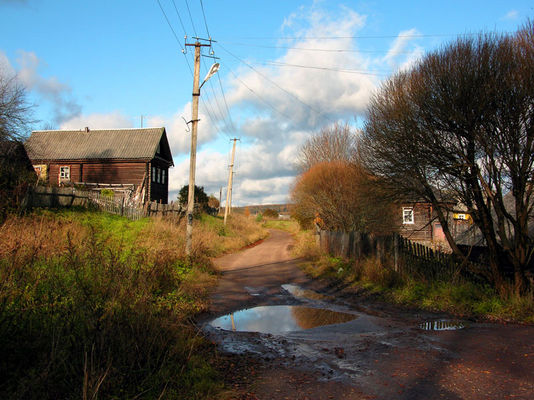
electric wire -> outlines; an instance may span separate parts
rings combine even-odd
[[[204,8],[202,0],[200,0],[200,3],[203,16],[204,21],[207,34],[209,39],[211,39],[211,35],[210,35],[207,22]]]
[[[160,2],[160,0],[156,0],[160,8],[160,9],[164,16],[171,31],[183,54],[191,76],[194,76],[193,70],[190,63],[185,50],[182,45],[165,12]],[[220,130],[217,121],[213,116],[213,114],[208,106],[201,96],[200,100],[206,112],[214,127],[218,130]],[[185,35],[188,36],[183,25]]]
[[[184,35],[187,36],[187,34],[185,26],[181,17],[179,13],[176,5],[175,0],[172,0],[172,2],[180,23],[184,32]]]
[[[308,69],[312,69],[328,71],[347,73],[363,75],[378,76],[386,76],[389,74],[384,73],[382,74],[365,71],[359,70],[345,69],[339,68],[325,67],[315,66],[311,66],[296,64],[285,63],[273,61],[267,61],[265,62],[258,62],[258,64],[285,67],[291,67]]]
[[[187,0],[185,0],[185,1],[189,15],[193,29],[194,32],[196,37],[198,37],[197,33],[193,20],[189,5]]]
[[[217,74],[217,79],[218,77],[219,84],[223,98],[224,102],[227,112],[228,117],[230,121],[230,123],[231,129],[235,132],[237,132],[237,130],[233,122],[226,98],[225,94],[220,77],[221,76]]]
[[[298,123],[293,117],[281,111],[276,108],[251,88],[233,72],[233,70],[227,67],[228,71],[232,74],[237,81],[238,81],[252,93],[263,103],[271,109],[276,113],[288,119]]]
[[[363,35],[351,36],[295,36],[293,37],[289,36],[285,37],[234,37],[222,38],[223,41],[227,39],[256,40],[303,40],[301,39],[310,40],[328,40],[351,39],[380,39],[403,38],[421,38],[444,37],[476,36],[480,33],[464,33],[460,34],[456,33],[451,33],[449,34],[408,34],[386,35],[371,35],[367,36]]]
[[[248,43],[228,42],[224,41],[217,41],[220,43],[224,43],[228,45],[248,47],[266,48],[273,49],[293,50],[304,51],[320,52],[335,53],[355,53],[378,54],[386,54],[391,50],[369,50],[347,49],[335,49],[313,48],[308,48],[285,46],[273,46],[256,44]],[[399,52],[396,54],[410,54],[410,52]]]
[[[160,2],[160,0],[156,0],[160,8],[160,9],[164,16],[166,21],[174,36],[182,51],[182,52],[186,52],[185,51],[179,40],[177,35],[168,18]]]
[[[232,53],[223,46],[218,43],[219,47],[243,64],[250,68],[257,74],[287,94],[294,98],[299,102],[317,114],[317,116],[322,116],[331,123],[335,123],[336,122],[325,115],[324,116],[324,112],[315,109],[315,108],[301,100],[299,97],[285,89],[260,72],[255,68],[248,63],[238,57]]]
[[[226,110],[226,115],[228,118],[230,124],[229,125],[230,129],[235,132],[237,131],[233,122],[224,91],[221,80],[219,74],[216,74],[219,82],[219,85],[224,102]],[[211,35],[210,35],[206,16],[205,11],[202,0],[200,0],[200,3],[204,21],[205,26],[208,37],[211,42]],[[216,101],[217,106],[222,117],[226,121],[225,115],[222,111],[219,102],[218,98],[215,94],[215,90],[211,81],[210,80],[210,85],[214,94]],[[225,121],[225,125],[229,126],[228,125]]]

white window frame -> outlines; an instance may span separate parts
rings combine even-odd
[[[403,207],[403,211],[402,216],[403,224],[407,225],[410,224],[414,224],[414,208],[412,207]],[[412,217],[408,219],[406,218],[408,215]],[[409,212],[410,214],[407,213]]]
[[[70,173],[70,166],[60,166],[59,169],[59,181],[61,182],[66,181],[70,181],[71,174]]]

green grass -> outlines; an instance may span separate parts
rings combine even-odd
[[[289,232],[290,233],[294,234],[298,233],[300,229],[298,224],[296,221],[290,220],[268,220],[264,222],[264,227],[270,229],[277,229]]]
[[[253,240],[265,231],[236,217],[227,227],[223,227],[221,218],[203,216],[196,225],[193,238],[193,264],[184,256],[184,228],[161,220],[145,219],[133,222],[118,216],[82,210],[40,211],[25,217],[10,216],[0,228],[0,398],[53,399],[99,398],[104,399],[215,399],[223,386],[210,361],[216,354],[213,345],[203,339],[190,320],[207,309],[209,290],[217,280],[207,254],[218,254]]]

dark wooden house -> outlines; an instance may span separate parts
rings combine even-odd
[[[168,202],[168,191],[169,167],[174,166],[165,128],[155,128],[90,130],[74,130],[34,131],[25,144],[26,150],[39,179],[50,185],[82,185],[95,188],[109,188],[113,190],[130,190],[130,194],[138,202],[155,201]]]
[[[405,201],[399,203],[399,220],[398,230],[401,235],[413,241],[429,246],[441,249],[446,251],[450,249],[444,234],[443,229],[432,204],[424,201]],[[462,212],[460,207],[456,202],[448,201],[446,203],[448,225],[454,238],[462,234],[471,227],[472,223],[471,217],[466,212]]]

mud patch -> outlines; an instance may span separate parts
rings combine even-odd
[[[288,292],[294,297],[298,299],[324,301],[330,299],[330,297],[319,293],[312,290],[304,289],[297,285],[291,284],[284,284],[280,286],[284,289],[284,290]]]
[[[281,333],[299,331],[317,327],[348,322],[358,318],[358,315],[354,314],[332,311],[327,309],[315,308],[303,306],[294,306],[284,305],[282,306],[262,306],[243,310],[220,317],[210,322],[212,327],[230,331],[253,332],[276,334]]]

